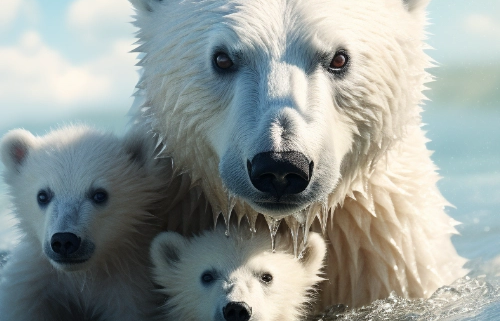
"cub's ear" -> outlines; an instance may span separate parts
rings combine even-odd
[[[175,268],[177,263],[179,263],[181,254],[188,245],[188,240],[179,234],[174,232],[162,232],[153,240],[150,249],[150,254],[151,260],[154,266],[153,269],[159,284],[165,286],[165,282],[162,277],[164,275],[171,275],[170,271]]]
[[[149,170],[154,170],[159,162],[156,156],[158,153],[156,146],[156,140],[150,132],[148,132],[146,128],[139,127],[137,128],[131,128],[125,135],[123,139],[123,144],[125,151],[128,155],[130,160],[138,164],[142,167],[145,167]]]
[[[410,11],[410,12],[422,10],[426,8],[430,1],[431,0],[403,0],[403,2],[408,11]]]
[[[3,163],[7,169],[12,170],[18,170],[22,166],[36,142],[36,138],[28,131],[21,129],[17,129],[9,132],[3,137],[0,144],[1,152],[1,158]]]
[[[318,274],[323,266],[323,262],[326,252],[326,246],[325,242],[323,238],[320,234],[311,232],[306,246],[301,255],[300,261],[305,267],[312,276]]]
[[[144,12],[144,11],[148,12],[152,12],[160,5],[165,2],[172,1],[170,0],[129,0],[136,10],[140,12]]]

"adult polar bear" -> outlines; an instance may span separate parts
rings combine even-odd
[[[393,290],[405,298],[427,297],[437,288],[463,275],[464,259],[458,256],[450,241],[456,222],[444,213],[447,203],[436,188],[437,174],[427,149],[420,118],[423,85],[432,78],[424,70],[432,64],[424,52],[426,0],[164,0],[131,0],[137,11],[135,24],[140,28],[138,52],[142,52],[142,77],[137,86],[137,104],[132,110],[139,130],[153,132],[162,148],[161,154],[172,158],[179,175],[174,183],[176,211],[172,211],[170,227],[187,233],[210,220],[203,204],[206,198],[217,217],[221,212],[227,220],[231,212],[254,221],[258,212],[277,219],[284,217],[292,232],[298,234],[301,225],[318,231],[322,227],[329,242],[325,283],[321,294],[323,305],[342,303],[358,306],[386,296]]]

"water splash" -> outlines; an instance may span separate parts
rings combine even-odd
[[[280,224],[282,220],[282,218],[275,218],[271,216],[267,215],[264,215],[265,219],[268,224],[271,236],[271,242],[273,254],[275,252],[276,248],[276,235]]]
[[[311,317],[307,321],[351,321],[372,320],[411,321],[416,320],[420,321],[455,320],[496,320],[500,314],[500,279],[486,281],[484,277],[472,278],[467,276],[458,280],[450,286],[441,287],[428,299],[409,300],[400,297],[393,292],[387,299],[375,301],[368,306],[356,309],[349,309],[345,306],[337,305],[328,308],[322,315]]]

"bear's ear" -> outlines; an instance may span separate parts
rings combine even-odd
[[[326,252],[326,246],[325,242],[323,238],[320,234],[310,232],[308,242],[300,257],[300,261],[311,274],[316,274],[320,271],[323,266],[323,262]]]
[[[28,131],[21,129],[17,129],[9,132],[4,136],[1,142],[1,158],[3,163],[7,169],[12,170],[18,170],[22,166],[26,159],[30,151],[35,144],[36,138]]]
[[[160,276],[165,274],[165,271],[169,271],[170,269],[175,268],[176,264],[180,262],[180,257],[188,243],[188,240],[179,234],[174,232],[163,232],[156,237],[151,244],[150,253],[151,260],[154,265],[154,269],[155,275]]]
[[[123,140],[123,144],[125,151],[128,155],[131,161],[136,163],[142,166],[150,167],[155,165],[157,161],[155,158],[155,144],[156,140],[152,135],[146,128],[140,127],[134,127],[129,129],[125,136]]]
[[[408,11],[410,11],[410,12],[422,10],[426,8],[430,1],[431,0],[402,0],[404,4]]]
[[[170,0],[129,0],[136,10],[140,12],[151,12],[155,11],[156,8],[163,3]]]
[[[131,162],[138,163],[141,167],[145,165],[148,156],[152,159],[152,155],[147,155],[148,146],[146,144],[147,142],[141,136],[137,135],[132,135],[128,134],[124,139],[124,145],[125,151],[128,155]]]

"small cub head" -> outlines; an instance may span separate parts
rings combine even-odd
[[[282,239],[275,253],[270,249],[270,238],[267,232],[259,233],[248,239],[244,238],[235,231],[227,238],[222,230],[218,229],[190,239],[185,238],[174,232],[163,232],[152,242],[151,255],[154,266],[155,281],[160,285],[168,298],[165,308],[165,318],[188,320],[243,321],[299,320],[305,311],[305,305],[309,300],[315,284],[321,280],[319,275],[326,250],[325,244],[320,235],[313,233],[300,259],[296,259],[293,255],[289,245]]]
[[[99,260],[109,259],[125,233],[132,233],[134,225],[145,216],[146,200],[151,200],[150,189],[142,165],[137,159],[139,145],[128,146],[128,141],[121,140],[109,133],[103,132],[83,126],[71,126],[51,132],[43,137],[36,137],[26,130],[14,130],[5,135],[1,143],[1,159],[5,166],[4,176],[13,199],[15,214],[20,221],[20,229],[25,235],[25,240],[39,246],[48,259],[56,268],[66,271],[83,270]]]

